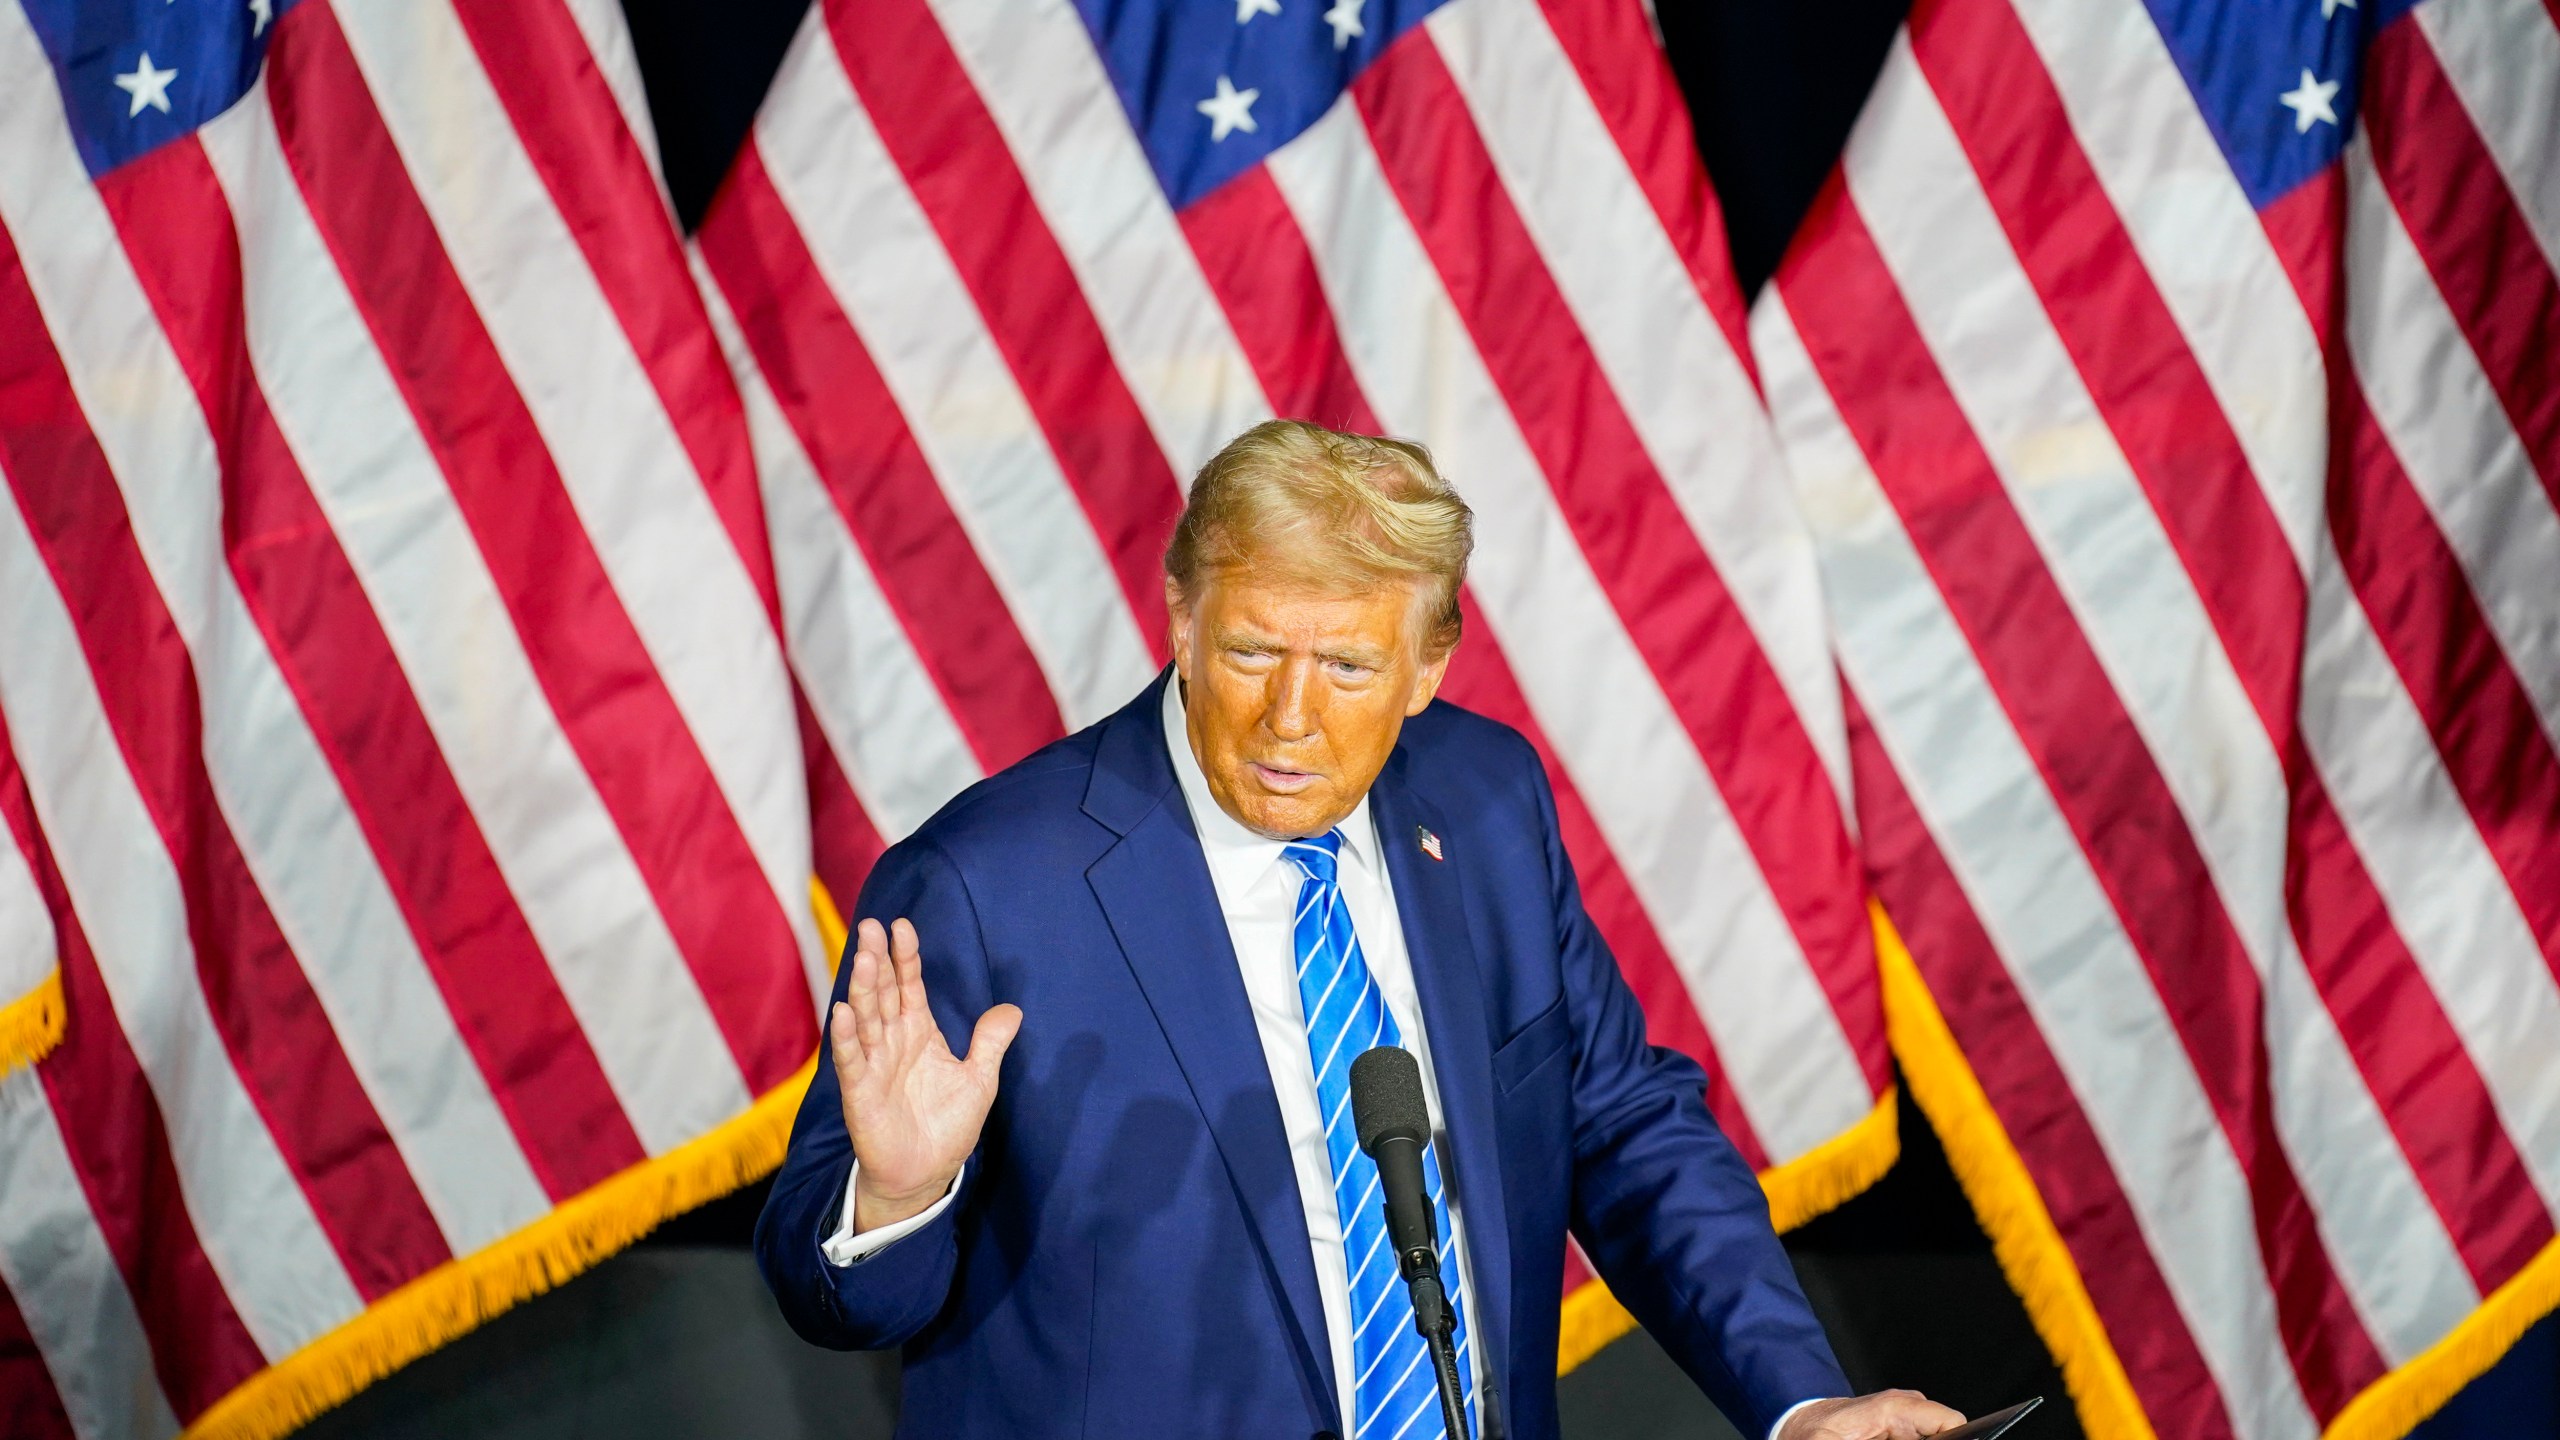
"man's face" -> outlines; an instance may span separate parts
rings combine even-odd
[[[1447,656],[1425,661],[1416,599],[1423,581],[1381,584],[1359,593],[1345,594],[1228,571],[1209,577],[1188,605],[1168,582],[1171,650],[1186,691],[1188,738],[1213,795],[1229,816],[1267,839],[1320,835],[1347,817],[1373,782],[1396,743],[1403,720],[1429,705],[1445,672]]]

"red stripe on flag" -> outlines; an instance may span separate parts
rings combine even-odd
[[[2367,55],[2360,107],[2378,173],[2420,254],[2501,400],[2554,505],[2560,505],[2560,346],[2552,338],[2560,323],[2560,282],[2413,15],[2386,27],[2376,36]]]
[[[2377,892],[2368,884],[2334,886],[2315,894],[2299,873],[2336,856],[2338,872],[2352,864],[2352,843],[2323,789],[2314,780],[2296,788],[2287,887],[2298,895],[2293,921],[2310,974],[2352,1057],[2479,1290],[2486,1295],[2511,1278],[2554,1238],[2554,1225],[2471,1057],[2414,961]]]
[[[2011,5],[1993,3],[1924,5],[1909,26],[1912,48],[2059,336],[2178,552],[2267,731],[2281,745],[2292,734],[2305,604],[2303,580],[2287,540],[2231,425],[2078,141],[2050,77]]]
[[[991,774],[1065,733],[1055,696],[864,344],[824,279],[751,140],[741,151],[698,236],[699,248],[802,448],[979,764]]]
[[[2224,1440],[2236,1433],[2219,1388],[2187,1325],[2100,1140],[1978,918],[1869,725],[1854,692],[1845,694],[1860,825],[1879,895],[1961,1051],[2051,1216],[2109,1341],[2159,1435]]]
[[[75,1432],[45,1362],[5,1281],[0,1279],[0,1433],[21,1440],[73,1440]]]
[[[473,1057],[551,1198],[565,1199],[646,1156],[507,885],[425,719],[367,596],[273,418],[248,359],[239,236],[203,150],[191,139],[155,151],[101,190],[137,271],[207,418],[221,470],[225,553],[248,608],[336,776]]]
[[[1453,659],[1441,696],[1518,729],[1541,755],[1555,800],[1559,828],[1582,890],[1585,907],[1609,947],[1645,1015],[1650,1042],[1678,1050],[1699,1062],[1707,1074],[1706,1104],[1720,1126],[1754,1173],[1768,1169],[1772,1159],[1746,1114],[1693,997],[1619,861],[1537,723],[1472,595],[1463,597],[1469,637]]]
[[[599,62],[564,5],[496,0],[453,0],[458,18],[543,183],[626,333],[779,635],[781,621],[771,553],[741,398],[684,257],[682,241],[649,161],[629,130]]]
[[[1266,166],[1253,166],[1181,212],[1179,219],[1194,253],[1270,403],[1277,414],[1362,433],[1376,433],[1379,427],[1347,358],[1309,246]]]
[[[2263,1006],[2256,974],[2177,804],[1976,439],[1835,171],[1808,222],[1779,282],[1825,388],[1843,400],[1842,414],[2080,844],[2165,1005],[2247,1179],[2285,1345],[2316,1416],[2330,1417],[2388,1369],[2345,1294],[2317,1232],[2315,1216],[2275,1133],[2267,1060],[2255,1021]],[[1890,421],[1860,397],[1893,396]]]
[[[807,1058],[814,1028],[796,946],[780,904],[604,569],[525,404],[442,246],[329,9],[306,5],[280,21],[267,69],[268,92],[286,155],[312,215],[384,354],[498,585],[535,672],[683,954],[752,1093],[782,1082]]]
[[[205,996],[230,1058],[360,1292],[373,1300],[450,1258],[442,1233],[349,1062],[301,966],[280,931],[217,804],[204,759],[201,695],[192,658],[134,539],[115,478],[54,351],[11,238],[0,228],[0,332],[29,338],[0,352],[0,463],[54,584],[64,597],[117,744],[175,870]]]
[[[1563,1289],[1569,1295],[1581,1285],[1598,1277],[1577,1242],[1568,1237],[1565,1249],[1563,1273],[1564,1278]]]
[[[1387,177],[1539,464],[1582,550],[1710,772],[1807,960],[1848,1035],[1881,1034],[1872,942],[1844,817],[1806,730],[1753,632],[1655,469],[1506,192],[1429,34],[1418,30],[1397,43],[1351,87]],[[1868,1082],[1877,1094],[1889,1083],[1888,1062],[1877,1046],[1855,1046]]]
[[[2300,843],[2289,849],[2288,908],[2306,964],[2395,1134],[2477,1276],[2504,1267],[2516,1235],[2550,1227],[2480,1080],[2392,923],[2294,735],[2305,593],[2291,549],[2228,419],[2077,140],[2058,93],[2011,6],[1926,6],[1911,24],[1911,43],[2024,271],[2181,560],[2289,775]],[[2379,996],[2406,1007],[2402,1025],[2372,1025]],[[2483,1175],[2516,1182],[2515,1191],[2482,1190]]]
[[[841,917],[847,915],[873,865],[886,847],[874,824],[855,795],[796,679],[795,701],[810,791],[815,870]],[[830,955],[826,960],[831,967],[842,957]]]
[[[971,294],[1109,557],[1154,659],[1164,660],[1162,554],[1185,493],[1124,379],[1085,295],[1032,196],[1016,160],[924,0],[828,0],[824,11],[838,52],[867,113]]]
[[[161,1111],[103,986],[88,941],[40,830],[0,715],[0,819],[24,854],[55,925],[66,1020],[61,1041],[37,1068],[86,1202],[129,1291],[150,1348],[155,1376],[182,1420],[191,1419],[267,1364],[214,1273],[186,1209]]]
[[[63,1040],[38,1069],[83,1192],[130,1294],[149,1345],[155,1375],[182,1422],[197,1417],[268,1364],[211,1265],[184,1200],[164,1117],[111,1006],[84,933],[56,901],[67,1024]]]
[[[2398,674],[2435,740],[2450,777],[2495,858],[2556,976],[2560,976],[2560,779],[2560,767],[2529,698],[2490,629],[2459,565],[2352,380],[2342,374],[2331,399],[2339,438],[2332,445],[2330,524],[2344,564]]]
[[[1645,0],[1539,0],[1547,21],[1579,79],[1690,274],[1693,283],[1745,372],[1758,384],[1757,362],[1749,340],[1745,299],[1732,268],[1732,254],[1718,204],[1700,157],[1692,118],[1656,34]]]

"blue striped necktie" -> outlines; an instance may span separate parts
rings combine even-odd
[[[1338,881],[1339,829],[1287,843],[1284,852],[1304,873],[1293,924],[1297,974],[1345,1247],[1351,1316],[1355,1414],[1347,1419],[1354,1440],[1412,1440],[1445,1436],[1433,1369],[1407,1299],[1395,1252],[1388,1242],[1376,1165],[1358,1146],[1349,1100],[1351,1062],[1374,1045],[1401,1045],[1400,1033],[1366,964]],[[1453,1235],[1436,1150],[1425,1155],[1425,1180],[1435,1210],[1443,1284],[1459,1322],[1454,1335],[1459,1375],[1467,1382],[1467,1425],[1472,1433],[1476,1424],[1467,1335],[1454,1256]]]

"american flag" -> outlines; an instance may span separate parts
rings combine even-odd
[[[1855,738],[1857,813],[1877,892],[1909,949],[1885,953],[1895,1047],[2096,1436],[2398,1436],[2560,1298],[2560,510],[2560,10],[2535,0],[1922,0],[1752,328],[1767,393],[1819,549]]]
[[[274,1435],[391,1367],[772,1163],[813,1048],[820,965],[802,767],[746,421],[661,191],[621,13],[608,0],[193,4],[0,4],[0,850],[0,981],[39,943],[64,999],[59,1047],[0,1084],[0,1432],[33,1436]]]
[[[1870,926],[1845,813],[1846,741],[1808,534],[1795,513],[1743,344],[1743,308],[1682,105],[1640,0],[1220,0],[1206,4],[1024,4],[1009,0],[841,0],[809,14],[697,242],[755,429],[792,661],[808,701],[820,876],[845,896],[872,855],[979,776],[1124,704],[1163,661],[1162,549],[1189,475],[1228,439],[1274,412],[1423,440],[1477,511],[1478,552],[1465,599],[1468,631],[1443,696],[1526,731],[1546,758],[1587,898],[1662,1041],[1707,1064],[1711,1105],[1791,1224],[1854,1193],[1893,1159],[1893,1116]],[[1564,1325],[1567,1365],[1631,1323],[1578,1267]]]

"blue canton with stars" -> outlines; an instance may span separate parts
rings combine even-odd
[[[2352,132],[2363,57],[2371,36],[2413,7],[2417,0],[2145,0],[2145,4],[2252,204],[2263,209],[2332,164]]]
[[[78,151],[95,178],[203,125],[236,103],[255,81],[275,24],[298,0],[23,0],[24,8],[56,74]]]
[[[1179,210],[1256,164],[1315,123],[1368,64],[1444,0],[1074,0],[1164,189]]]

